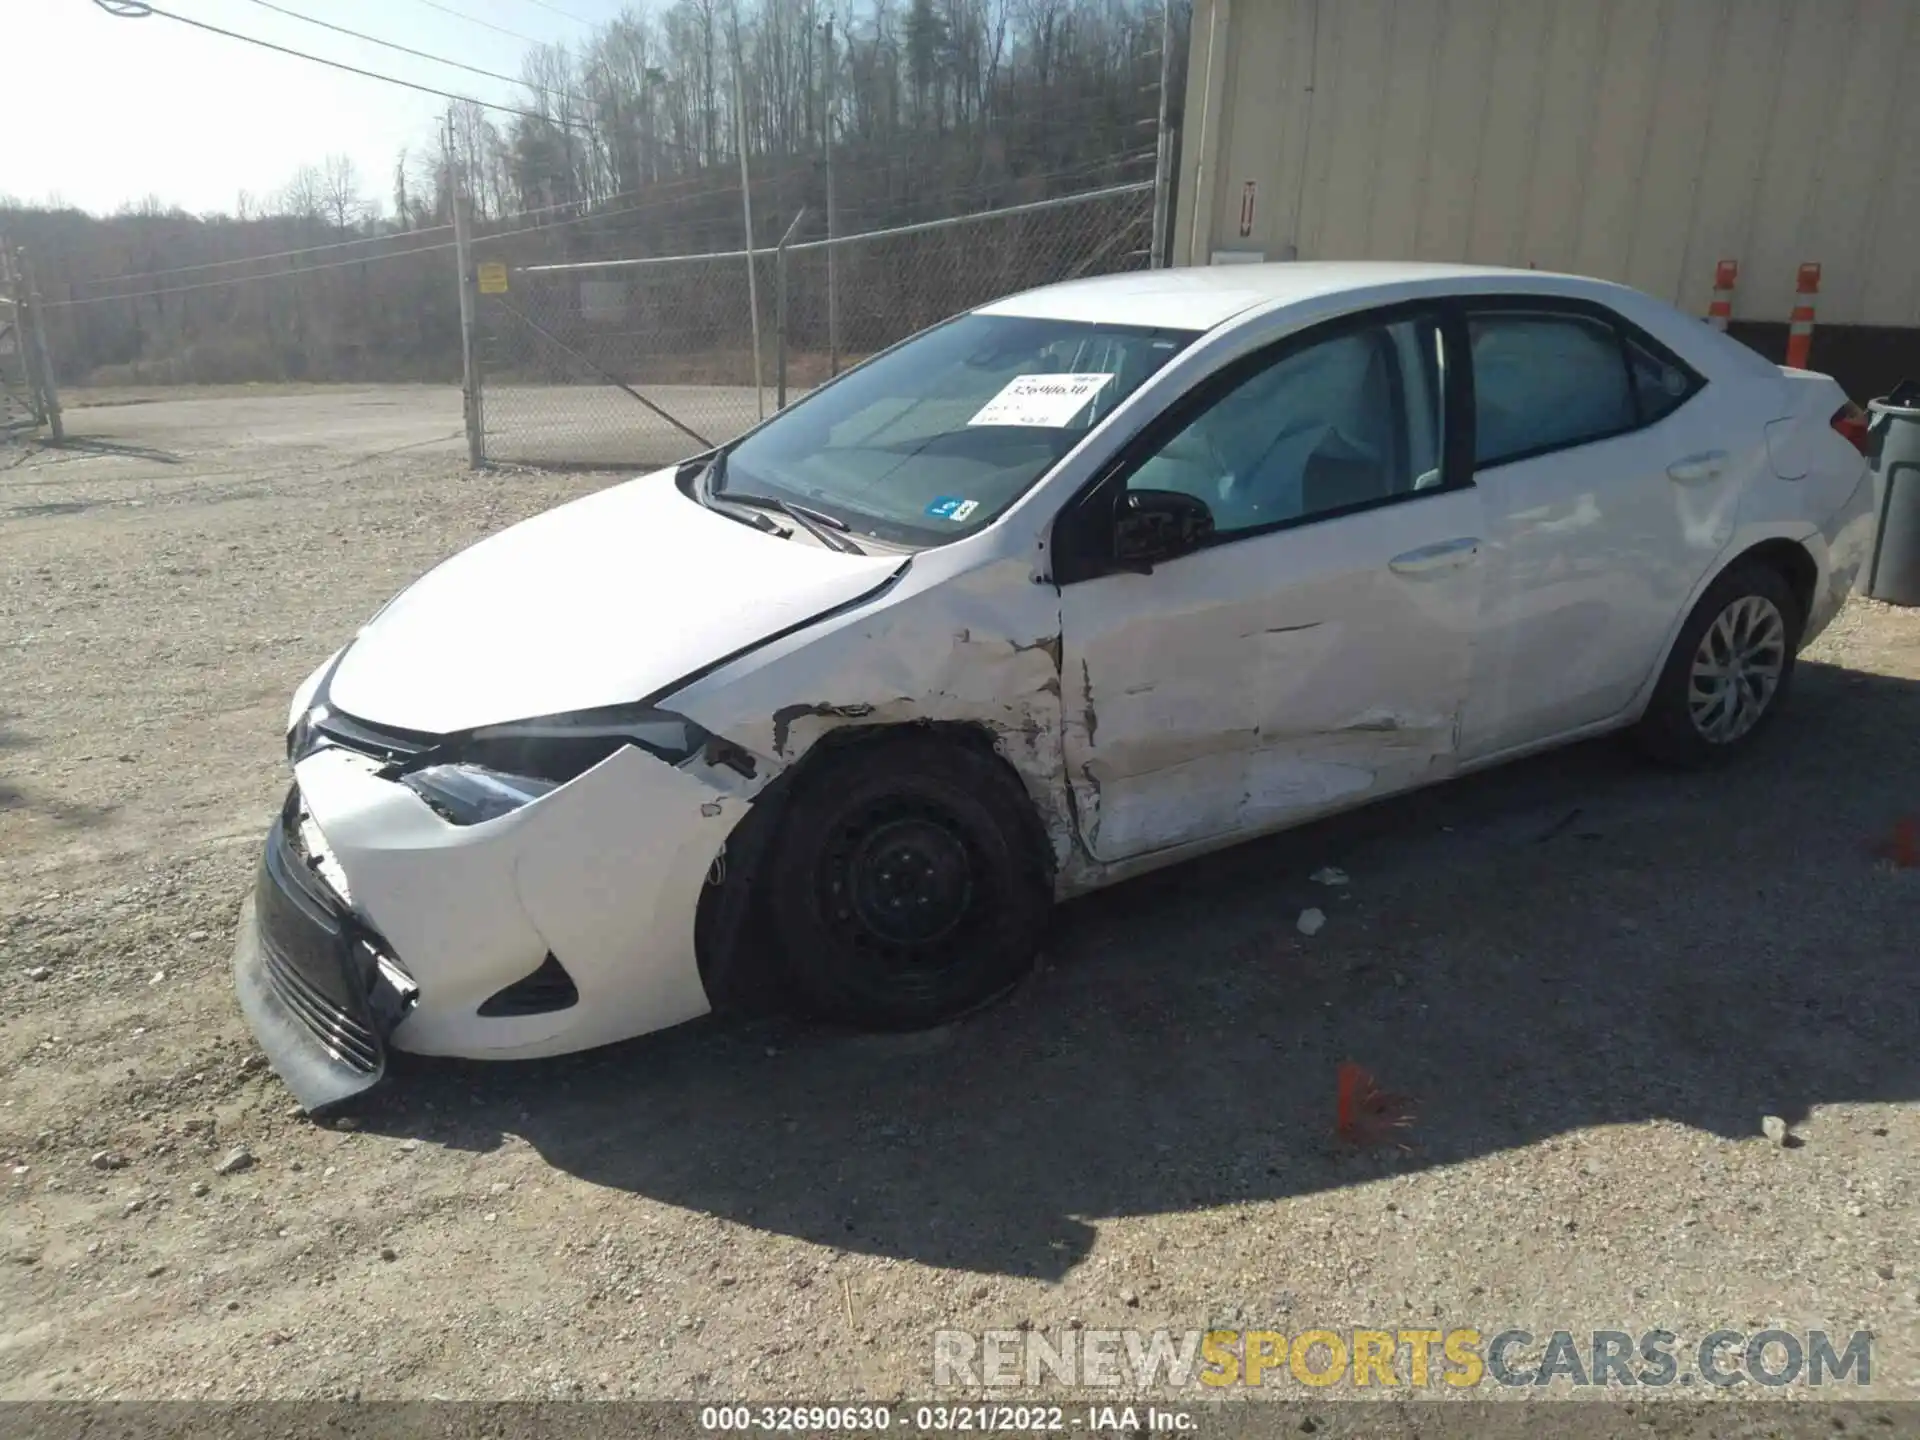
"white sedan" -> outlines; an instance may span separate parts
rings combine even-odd
[[[279,1074],[310,1109],[341,1101],[379,1079],[389,1051],[520,1058],[593,1047],[729,1007],[786,1003],[863,1027],[924,1027],[977,1007],[1017,982],[1034,957],[1053,901],[1238,841],[1574,739],[1626,729],[1667,762],[1709,764],[1751,745],[1786,699],[1797,652],[1839,609],[1871,538],[1860,415],[1830,378],[1779,367],[1662,302],[1597,281],[1531,272],[1394,264],[1294,264],[1133,274],[1057,285],[981,307],[886,351],[721,449],[560,507],[458,553],[393,600],[298,690],[287,735],[295,782],[273,828],[234,957],[241,1004]]]

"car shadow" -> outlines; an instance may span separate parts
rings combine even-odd
[[[12,780],[0,771],[0,812],[37,810],[63,826],[83,826],[101,823],[113,813],[113,807],[80,804],[41,794]],[[5,752],[30,748],[36,742],[24,733],[9,728],[9,714],[0,711],[0,760],[4,759]]]
[[[1063,907],[1042,970],[1006,1003],[933,1034],[862,1038],[781,1022],[710,1022],[581,1056],[511,1065],[404,1061],[399,1082],[368,1098],[367,1127],[484,1150],[517,1133],[558,1168],[585,1180],[825,1245],[982,1272],[1059,1278],[1088,1254],[1099,1219],[1270,1200],[1500,1153],[1583,1127],[1666,1119],[1758,1144],[1763,1114],[1799,1122],[1822,1103],[1920,1100],[1920,974],[1911,949],[1920,875],[1872,852],[1920,796],[1920,684],[1803,663],[1793,704],[1756,752],[1724,771],[1682,776],[1648,767],[1614,741],[1575,747],[1191,863]],[[1349,1059],[1414,1101],[1412,1124],[1363,1149],[1335,1137],[1336,1067]],[[1310,905],[1328,917],[1311,939],[1295,923]],[[1309,878],[1330,864],[1351,874],[1346,886]]]

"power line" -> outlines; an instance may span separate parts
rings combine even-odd
[[[162,9],[140,0],[94,0],[104,11],[119,18],[142,18],[156,16],[293,57],[317,63],[357,75],[440,97],[572,129],[571,122],[520,108],[487,101],[369,70],[232,31]]]
[[[591,21],[552,4],[547,0],[526,0],[526,2],[575,22],[595,29],[598,22]]]
[[[274,12],[315,26],[405,54],[517,86],[526,86],[527,82],[521,79],[420,50],[285,8],[271,0],[251,0],[257,5]],[[585,98],[571,92],[560,91],[556,93],[583,105],[589,103]]]
[[[535,46],[543,46],[547,43],[525,34],[461,12],[436,0],[416,0],[420,4],[467,22],[522,41]]]

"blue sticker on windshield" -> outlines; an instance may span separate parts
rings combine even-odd
[[[961,497],[937,497],[926,507],[925,514],[932,517],[945,519],[960,518],[958,513],[965,502]],[[968,504],[969,512],[972,507]]]

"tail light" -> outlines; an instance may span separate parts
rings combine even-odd
[[[1833,429],[1849,442],[1864,456],[1869,455],[1869,416],[1856,404],[1849,402],[1831,416],[1830,423]]]

